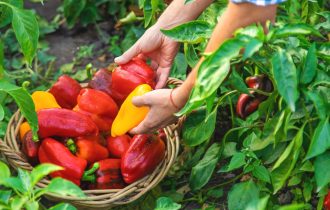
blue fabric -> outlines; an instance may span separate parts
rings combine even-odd
[[[234,3],[242,3],[246,2],[261,6],[271,5],[273,4],[277,4],[287,1],[285,0],[230,0]]]

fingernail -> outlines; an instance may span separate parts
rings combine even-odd
[[[121,57],[116,57],[114,60],[114,62],[119,63],[123,60],[122,59]]]

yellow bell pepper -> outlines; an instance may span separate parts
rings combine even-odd
[[[20,135],[20,139],[22,140],[24,136],[27,132],[31,130],[30,125],[29,126],[28,122],[23,122],[20,126],[19,131]]]
[[[57,108],[61,108],[56,101],[55,97],[50,93],[45,91],[36,91],[31,95],[35,106],[35,111],[42,110],[40,109]]]
[[[123,103],[114,121],[113,122],[111,130],[111,136],[114,137],[123,135],[131,129],[135,127],[141,122],[143,121],[149,110],[149,107],[145,106],[140,107],[136,107],[132,102],[132,98],[136,96],[141,96],[148,92],[149,92],[153,89],[149,86],[150,85],[144,84],[137,86],[128,96]]]

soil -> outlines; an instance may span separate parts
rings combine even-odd
[[[113,62],[114,57],[108,50],[108,40],[112,35],[120,33],[120,31],[114,30],[115,21],[110,20],[85,27],[78,25],[72,29],[68,29],[64,22],[60,25],[59,29],[52,33],[45,36],[45,41],[49,43],[49,48],[48,53],[56,57],[56,60],[54,66],[56,70],[62,65],[73,62],[74,59],[79,47],[94,44],[93,53],[93,57],[87,58],[75,66],[84,66],[91,62],[95,68],[107,67],[109,64]],[[56,0],[44,2],[44,5],[27,1],[25,3],[26,8],[30,8],[36,10],[37,13],[48,21],[52,21],[54,17],[59,13],[56,12],[62,1]]]

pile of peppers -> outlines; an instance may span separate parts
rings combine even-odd
[[[156,167],[161,163],[165,156],[165,143],[166,137],[163,131],[156,134],[129,135],[128,131],[139,124],[149,111],[149,107],[135,107],[132,103],[133,97],[142,95],[152,90],[155,84],[155,73],[142,59],[134,58],[129,63],[119,66],[112,71],[103,68],[96,72],[87,87],[83,87],[76,81],[67,75],[61,75],[48,91],[37,91],[32,94],[39,125],[38,140],[34,140],[29,123],[24,121],[19,128],[19,137],[21,141],[22,150],[30,164],[35,166],[41,163],[50,163],[61,166],[63,170],[51,173],[50,177],[61,177],[70,181],[84,189],[119,189],[140,179],[153,172]]]

